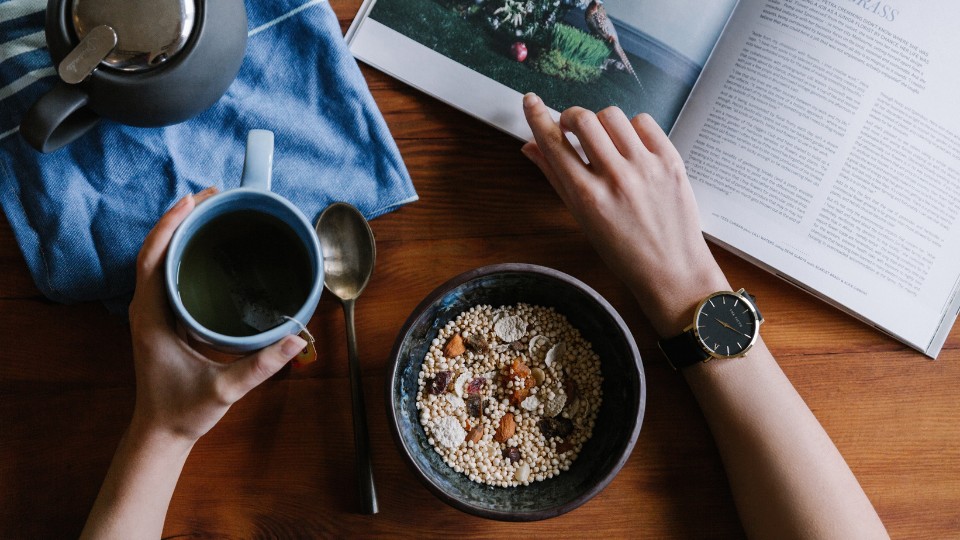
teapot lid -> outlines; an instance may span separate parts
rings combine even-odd
[[[125,71],[141,71],[158,66],[172,58],[184,48],[193,32],[196,15],[196,0],[72,0],[72,21],[78,38],[82,40],[92,30],[103,25],[111,27],[117,35],[117,46],[101,61],[110,67]]]

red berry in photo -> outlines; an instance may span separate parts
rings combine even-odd
[[[515,60],[519,62],[523,62],[527,58],[528,52],[527,46],[522,42],[515,42],[511,47],[511,52],[512,56]]]

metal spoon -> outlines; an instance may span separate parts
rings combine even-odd
[[[324,256],[325,287],[340,300],[344,310],[348,343],[349,373],[352,397],[353,426],[359,489],[363,514],[374,514],[378,511],[371,459],[360,368],[356,350],[356,342],[354,320],[354,302],[366,286],[372,273],[376,256],[375,240],[371,228],[361,213],[354,207],[346,203],[334,203],[324,210],[319,219],[316,228]]]

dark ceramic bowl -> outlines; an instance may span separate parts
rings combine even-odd
[[[644,372],[636,344],[627,326],[611,305],[587,285],[559,271],[527,264],[503,264],[480,268],[455,277],[432,292],[414,311],[399,334],[393,350],[387,380],[387,404],[390,427],[398,447],[415,473],[436,496],[457,509],[486,518],[509,521],[529,521],[550,518],[577,508],[605,488],[628,459],[640,431],[646,400]],[[420,423],[416,403],[421,365],[432,341],[446,323],[474,305],[487,304],[496,307],[520,302],[553,307],[578,329],[601,359],[603,397],[593,433],[570,469],[546,480],[516,487],[495,487],[475,482],[448,466],[431,446]]]

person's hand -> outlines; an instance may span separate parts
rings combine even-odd
[[[523,153],[541,169],[607,264],[631,289],[659,335],[668,337],[679,334],[691,320],[695,304],[712,292],[729,289],[729,285],[706,244],[700,228],[696,203],[679,153],[653,118],[643,113],[630,121],[619,108],[610,107],[597,114],[576,106],[563,112],[558,126],[543,103],[535,94],[527,94],[523,100],[525,114],[535,138],[522,147]],[[590,163],[584,163],[564,134],[568,131],[577,136]]]
[[[232,404],[280,369],[305,346],[304,340],[292,335],[264,349],[230,363],[215,362],[193,349],[178,331],[174,314],[169,306],[165,293],[163,264],[169,242],[175,230],[198,203],[215,194],[215,189],[211,188],[193,196],[187,196],[170,209],[147,236],[138,258],[136,288],[129,310],[136,377],[136,401],[132,427],[174,437],[191,445],[216,424]]]

